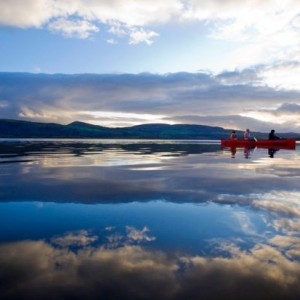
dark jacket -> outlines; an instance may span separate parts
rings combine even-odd
[[[274,140],[281,139],[277,136],[276,136],[274,131],[272,130],[269,134],[269,140]]]

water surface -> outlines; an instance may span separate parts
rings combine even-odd
[[[0,140],[0,299],[229,299],[300,299],[300,225],[299,150],[237,149],[221,149],[218,141],[58,140]]]

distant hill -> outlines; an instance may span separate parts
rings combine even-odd
[[[217,127],[201,125],[194,125],[178,124],[174,125],[164,124],[148,124],[119,128],[112,128],[94,125],[76,121],[67,125],[63,125],[54,123],[45,123],[16,120],[6,119],[0,119],[0,138],[113,138],[136,139],[218,139],[227,138],[232,130]],[[300,134],[292,133],[279,134],[283,137],[292,137],[300,139]],[[268,134],[256,132],[255,136],[259,138],[266,138]],[[242,136],[243,132],[237,132],[239,136]]]

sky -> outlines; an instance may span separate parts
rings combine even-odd
[[[133,0],[0,0],[0,118],[8,118],[66,124],[76,120],[111,127],[120,127],[146,123],[179,123],[211,125],[243,130],[248,127],[254,131],[300,131],[300,2],[296,0]]]

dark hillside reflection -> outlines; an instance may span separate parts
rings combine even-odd
[[[20,141],[0,141],[0,158],[29,156],[31,154],[35,153],[36,155],[61,153],[77,155],[87,155],[111,150],[133,152],[137,154],[144,154],[167,153],[172,152],[172,154],[197,154],[205,152],[213,152],[219,150],[219,145],[215,142],[211,144],[183,141],[178,142],[174,141],[158,141],[154,142],[133,140],[129,140],[121,142],[117,141],[103,140],[100,142],[86,140],[76,141],[48,141],[46,140],[42,141],[26,140]],[[3,163],[6,161],[0,161]]]
[[[245,158],[245,148],[221,149],[217,142],[185,141],[97,141],[93,140],[53,141],[25,141],[0,141],[0,299],[158,299],[181,300],[190,299],[300,299],[300,226],[299,149],[293,150],[251,149]]]
[[[145,201],[164,198],[171,200],[176,198],[178,191],[174,190],[172,177],[181,169],[173,168],[174,159],[184,156],[195,155],[206,153],[215,153],[220,150],[218,143],[210,144],[169,141],[158,141],[154,143],[147,141],[126,141],[122,143],[115,141],[104,141],[100,142],[88,141],[8,141],[0,143],[0,162],[6,172],[0,184],[1,189],[0,200],[32,201],[45,201],[95,203],[116,202]],[[18,186],[17,191],[13,186]]]

